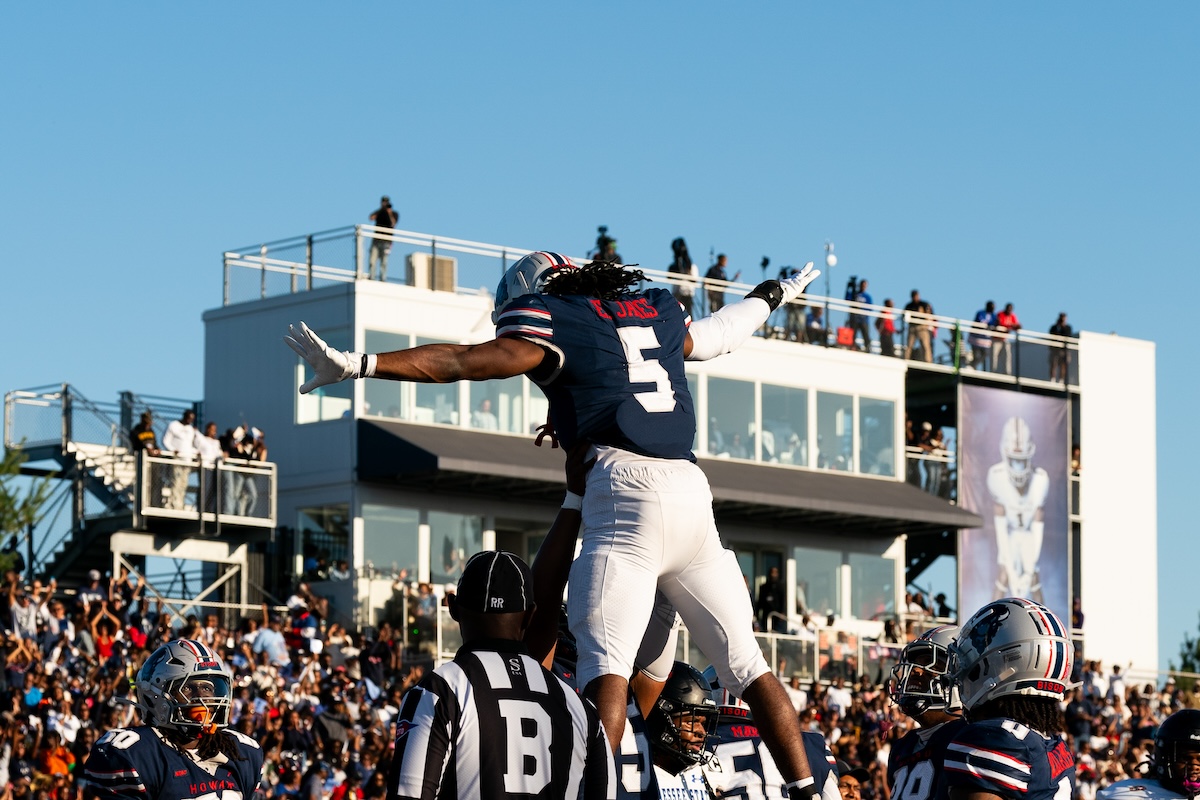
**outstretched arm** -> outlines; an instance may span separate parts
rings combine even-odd
[[[563,592],[574,554],[581,523],[581,497],[585,491],[587,474],[594,462],[586,460],[592,445],[582,440],[567,453],[566,468],[567,497],[540,547],[531,567],[536,608],[534,616],[524,637],[529,654],[549,670],[554,658]]]
[[[711,359],[737,349],[764,324],[772,312],[782,304],[793,302],[820,273],[810,261],[800,273],[782,281],[771,280],[762,282],[742,300],[725,306],[713,314],[691,324],[684,346],[685,359],[696,361]]]
[[[435,383],[512,377],[536,369],[547,352],[537,345],[523,339],[503,338],[476,345],[433,344],[379,354],[367,354],[350,351],[339,351],[329,346],[302,322],[298,326],[292,325],[283,340],[312,367],[315,376],[300,387],[300,393],[305,394],[321,386],[349,379],[372,377],[385,379]]]

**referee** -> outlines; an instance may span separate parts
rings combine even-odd
[[[521,640],[534,614],[532,575],[520,557],[505,551],[484,551],[473,556],[466,564],[455,595],[448,596],[450,615],[459,623],[464,643],[452,661],[430,673],[404,696],[396,725],[396,745],[388,780],[388,798],[507,800],[511,798],[606,798],[615,798],[614,759],[595,709],[527,654]]]

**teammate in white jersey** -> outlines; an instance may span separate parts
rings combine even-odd
[[[1169,716],[1159,727],[1155,735],[1153,752],[1150,763],[1150,777],[1119,781],[1101,790],[1097,796],[1100,800],[1174,800],[1178,798],[1195,798],[1200,792],[1200,709],[1184,709]]]
[[[1048,493],[1049,479],[1045,469],[1033,467],[1032,459],[1036,449],[1029,426],[1023,418],[1014,416],[1006,421],[1001,433],[1000,451],[1004,460],[990,467],[987,476],[987,486],[994,502],[993,509],[999,571],[995,587],[995,599],[1012,596],[1043,602],[1038,566],[1043,539],[1043,507]]]
[[[653,757],[655,774],[661,800],[709,800],[717,796],[707,779],[701,767],[713,758],[713,733],[716,729],[718,708],[712,694],[712,687],[699,671],[685,662],[675,661],[669,677],[654,707],[646,718],[647,732]]]

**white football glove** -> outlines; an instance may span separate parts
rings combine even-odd
[[[302,385],[299,390],[301,394],[306,394],[321,386],[339,382],[343,380],[370,376],[374,371],[374,357],[351,351],[340,351],[332,348],[302,321],[298,328],[294,325],[289,325],[289,333],[284,338],[285,343],[311,366],[315,374],[313,378]]]
[[[803,292],[805,288],[821,274],[820,270],[815,270],[813,262],[808,262],[802,270],[794,276],[779,281],[782,292],[782,299],[781,304],[787,304],[798,298]]]

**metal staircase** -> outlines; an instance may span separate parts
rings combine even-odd
[[[27,457],[21,471],[28,476],[58,478],[71,494],[72,517],[66,530],[51,530],[57,518],[45,520],[29,536],[33,539],[31,569],[56,577],[61,585],[81,584],[89,569],[106,567],[113,561],[108,542],[113,532],[131,527],[137,500],[137,463],[125,437],[137,412],[152,410],[160,437],[166,423],[184,408],[196,408],[198,404],[167,398],[145,398],[124,391],[117,403],[95,403],[67,384],[10,392],[5,395],[5,448],[21,450]]]

